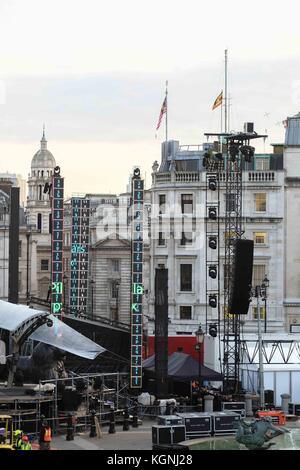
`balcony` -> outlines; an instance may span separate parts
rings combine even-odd
[[[277,174],[273,171],[250,171],[252,172],[248,172],[248,182],[260,183],[260,182],[264,183],[269,182],[274,182],[277,180],[276,175]]]

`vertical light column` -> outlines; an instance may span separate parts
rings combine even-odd
[[[64,225],[64,180],[60,175],[60,167],[55,167],[52,179],[52,277],[51,312],[56,315],[62,315],[63,299],[63,247]]]
[[[143,286],[143,217],[144,195],[144,182],[140,177],[140,171],[137,167],[134,171],[132,182],[132,269],[131,315],[131,357],[130,384],[131,388],[142,388],[142,361],[143,339],[143,314],[142,307],[144,287]]]

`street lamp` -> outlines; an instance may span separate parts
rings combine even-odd
[[[199,325],[198,329],[195,333],[197,343],[195,346],[195,350],[198,351],[199,359],[198,358],[199,364],[199,370],[198,374],[199,378],[199,389],[200,391],[201,379],[201,364],[200,360],[201,348],[202,343],[203,344],[205,335],[202,329],[201,325]]]
[[[265,305],[264,310],[264,332],[267,333],[267,290],[269,286],[269,280],[266,274],[262,284],[262,290],[264,305]]]

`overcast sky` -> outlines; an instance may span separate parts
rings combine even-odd
[[[279,3],[253,0],[249,2],[232,0],[210,2],[166,0],[0,0],[0,170],[21,173],[25,178],[30,170],[31,157],[38,150],[44,121],[49,149],[62,169],[68,194],[90,192],[121,192],[125,190],[129,174],[135,164],[140,165],[150,186],[152,162],[160,159],[160,146],[165,134],[164,122],[156,140],[155,129],[164,95],[165,81],[169,80],[169,137],[183,144],[199,144],[205,142],[203,132],[220,130],[220,112],[211,110],[212,103],[223,87],[224,61],[224,49],[229,48],[229,85],[231,100],[231,130],[241,130],[245,121],[254,121],[256,132],[268,132],[270,136],[264,147],[268,152],[270,143],[284,141],[282,120],[300,111],[300,58],[299,1],[289,0]]]

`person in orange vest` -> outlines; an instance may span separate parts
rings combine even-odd
[[[39,435],[39,440],[40,450],[50,450],[50,447],[52,439],[52,431],[50,426],[46,420],[45,419],[42,423]]]

